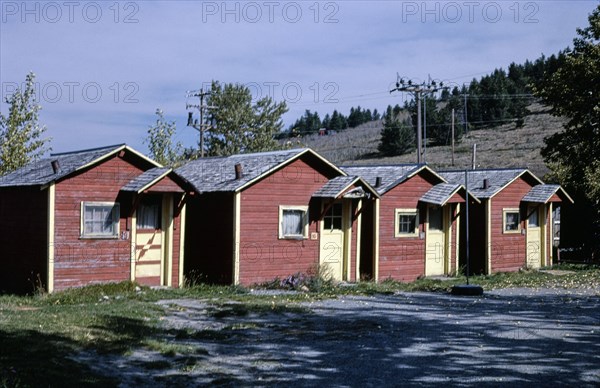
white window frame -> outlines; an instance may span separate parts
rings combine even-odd
[[[80,238],[85,239],[118,239],[120,231],[119,229],[120,225],[120,204],[116,202],[103,202],[89,201],[81,202],[80,231]],[[110,207],[112,208],[113,230],[112,234],[100,233],[85,233],[85,211],[87,206],[95,206]]]
[[[395,210],[394,225],[394,236],[398,238],[399,237],[419,237],[419,213],[418,209],[404,209],[400,208]],[[415,216],[415,227],[413,233],[401,233],[399,230],[400,223],[398,218],[402,215],[407,216]]]
[[[506,234],[516,234],[521,233],[521,220],[520,209],[518,208],[504,208],[503,211],[503,233]],[[516,213],[518,216],[517,225],[517,229],[513,230],[507,230],[507,214],[509,214],[510,213]]]
[[[279,239],[308,239],[309,226],[308,217],[308,206],[283,205],[279,205]],[[294,235],[285,235],[283,229],[283,219],[284,211],[289,211],[301,211],[305,214],[302,219],[303,224],[302,229],[302,234],[300,235],[292,234]]]

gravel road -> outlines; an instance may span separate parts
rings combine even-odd
[[[359,386],[476,386],[596,386],[600,385],[600,290],[560,289],[505,289],[485,293],[483,297],[457,297],[445,294],[421,293],[400,293],[392,295],[352,296],[303,304],[307,311],[235,314],[235,304],[230,314],[221,314],[205,301],[189,300],[160,301],[166,309],[164,341],[180,350],[176,355],[167,355],[141,349],[125,357],[103,356],[100,364],[95,354],[96,369],[120,378],[123,386],[188,386],[211,385],[238,386],[269,386],[276,385],[344,387]]]

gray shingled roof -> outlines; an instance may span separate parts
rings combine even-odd
[[[381,166],[377,165],[365,166],[344,166],[340,168],[348,174],[348,175],[359,176],[376,189],[379,194],[382,195],[408,178],[421,169],[425,167],[424,165],[414,164],[409,165],[393,165]],[[379,187],[375,187],[377,177],[381,177],[381,184]]]
[[[278,151],[235,155],[224,157],[217,157],[205,158],[192,161],[175,170],[176,174],[191,183],[198,192],[231,192],[236,191],[258,178],[278,168],[282,165],[294,159],[307,152],[317,154],[307,148],[297,149]],[[235,179],[235,165],[239,163],[242,167],[242,178],[238,180]]]
[[[358,178],[354,176],[340,176],[332,179],[327,182],[312,195],[313,197],[330,198],[337,198],[343,191],[347,190],[349,186],[353,185]]]
[[[146,171],[136,177],[121,188],[122,191],[139,193],[141,191],[147,186],[172,171],[172,169],[163,167],[161,168],[157,167]]]
[[[462,187],[460,184],[445,183],[441,183],[434,186],[426,193],[420,198],[420,201],[437,205],[441,206],[445,205],[448,200],[452,197],[456,191]]]
[[[41,159],[33,162],[15,171],[0,177],[0,187],[45,185],[57,180],[70,174],[82,167],[105,155],[117,151],[125,146],[122,144],[86,150],[64,153],[51,154],[50,157]],[[55,160],[59,162],[60,168],[58,172],[54,173],[51,162]]]
[[[529,170],[524,169],[488,169],[484,170],[468,170],[468,189],[471,194],[478,198],[490,198],[515,179]],[[441,171],[438,173],[450,183],[465,185],[465,171]],[[484,179],[488,179],[488,189],[483,188]],[[533,174],[530,174],[541,183]]]
[[[535,186],[523,197],[522,201],[528,202],[539,203],[547,203],[553,195],[560,191],[564,193],[568,199],[572,201],[571,199],[561,187],[560,185],[552,184],[541,184]]]

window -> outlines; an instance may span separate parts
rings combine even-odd
[[[279,211],[279,239],[299,239],[308,238],[308,206],[280,206]]]
[[[432,206],[428,208],[428,219],[429,227],[428,225],[429,230],[443,231],[443,212],[442,207],[436,206]]]
[[[120,212],[118,203],[96,202],[82,202],[81,221],[81,237],[86,238],[114,238],[118,237],[119,231],[119,220]]]
[[[341,230],[342,228],[343,210],[342,203],[334,203],[328,210],[323,219],[323,226],[324,230]]]
[[[145,197],[141,202],[138,208],[136,219],[137,228],[140,229],[155,229],[153,230],[161,229],[161,202],[160,204],[161,198],[159,197]]]
[[[539,221],[539,213],[538,208],[529,208],[528,213],[529,213],[528,220],[528,227],[538,227],[540,226]]]
[[[413,237],[418,235],[418,228],[419,222],[418,217],[418,213],[417,209],[395,209],[395,237]]]
[[[503,209],[503,227],[504,233],[520,233],[520,216],[519,209]]]

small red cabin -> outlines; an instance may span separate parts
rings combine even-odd
[[[363,277],[379,280],[389,278],[402,281],[411,281],[423,276],[453,275],[457,270],[459,246],[457,236],[461,205],[465,200],[466,192],[462,185],[449,183],[425,165],[397,165],[381,166],[362,166],[342,167],[346,173],[362,177],[376,189],[381,198],[375,209],[365,209],[365,213],[374,214],[373,223],[364,231],[373,230],[364,234],[362,246],[366,247],[375,246],[378,254],[374,257],[370,257],[366,254],[362,255],[361,265]]]
[[[507,272],[516,271],[522,268],[538,268],[552,264],[553,224],[552,214],[556,214],[555,209],[563,202],[572,202],[571,198],[560,186],[545,184],[527,169],[482,169],[468,171],[465,181],[465,171],[448,171],[439,173],[450,182],[467,186],[470,193],[481,202],[471,201],[469,208],[469,252],[470,272],[490,274],[497,272]],[[466,231],[463,222],[461,230],[461,242],[466,247]],[[466,248],[461,253],[461,264],[466,265]]]
[[[328,271],[330,276],[341,281],[354,281],[358,279],[357,264],[360,259],[360,231],[362,219],[362,207],[378,198],[377,193],[360,178],[351,177],[310,149],[289,150],[198,159],[177,169],[176,173],[192,184],[198,194],[188,202],[186,245],[186,275],[199,281],[217,283],[250,285],[269,281],[309,270],[318,265]]]
[[[97,283],[125,281],[129,280],[148,285],[180,286],[182,282],[185,197],[184,183],[173,172],[125,145],[117,145],[102,148],[55,154],[0,177],[0,238],[2,270],[0,274],[0,291],[22,293],[42,288],[49,292]]]

